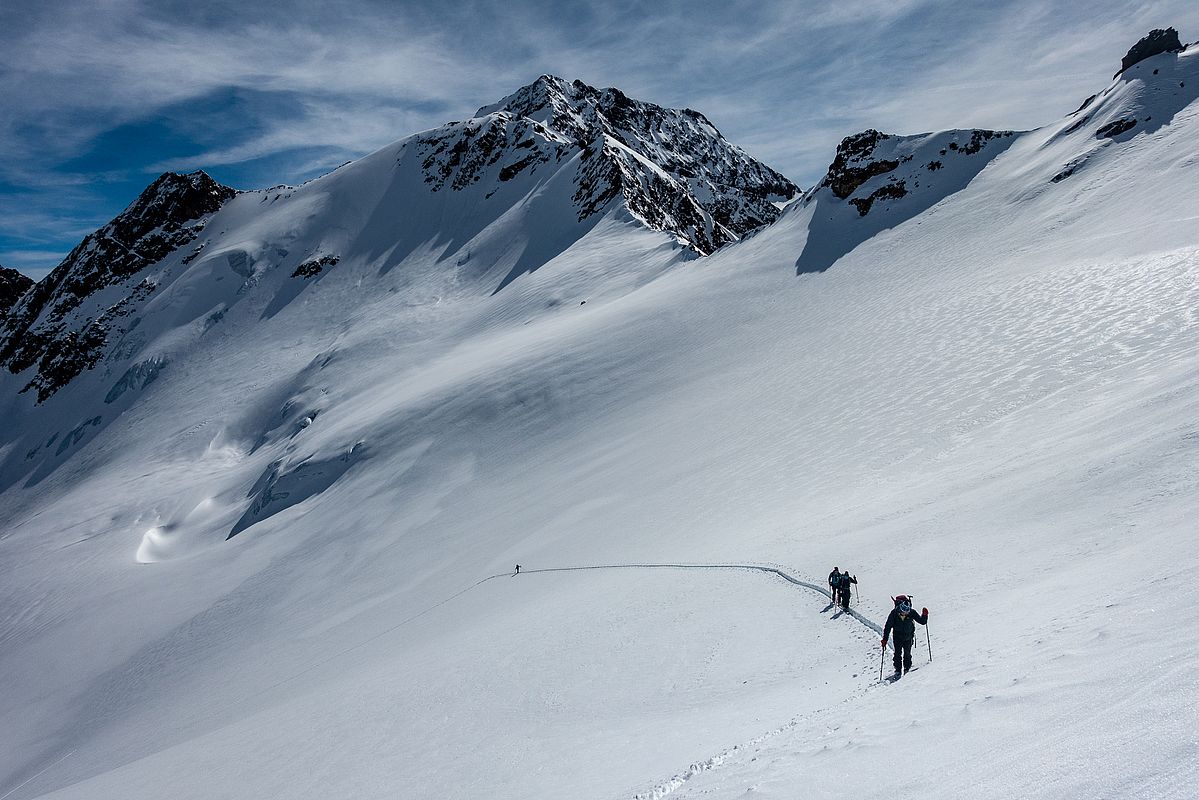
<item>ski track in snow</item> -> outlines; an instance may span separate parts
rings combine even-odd
[[[660,800],[680,788],[697,775],[720,767],[727,759],[798,727],[800,723],[812,715],[795,718],[783,725],[768,731],[742,744],[734,745],[703,761],[692,763],[683,771],[647,791],[633,795],[631,800]],[[596,570],[635,569],[691,569],[698,570],[723,569],[753,571],[775,575],[790,583],[816,592],[832,600],[832,594],[820,585],[798,579],[778,567],[765,565],[739,564],[646,564],[618,564],[549,568],[522,570],[521,574],[528,574]],[[881,636],[884,628],[850,608],[837,613],[846,613],[868,628]],[[859,696],[859,691],[843,702]]]
[[[754,571],[777,575],[792,584],[818,592],[831,600],[831,595],[828,590],[816,584],[801,580],[774,566],[743,564],[700,564],[647,563],[643,564],[618,564],[529,569],[516,573],[499,573],[488,576],[431,606],[410,616],[370,637],[309,666],[304,669],[265,688],[263,692],[271,691],[372,642],[429,613],[489,581],[499,578],[530,574],[595,570],[638,569],[685,569],[700,570],[723,569]],[[867,627],[881,635],[883,631],[882,627],[851,609],[838,612],[847,613]]]
[[[523,569],[518,573],[498,573],[483,578],[444,599],[349,647],[343,649],[259,691],[258,694],[264,694],[291,682],[321,667],[337,660],[432,612],[488,582],[499,578],[526,575],[577,571],[670,569],[675,570],[704,570],[727,569],[772,574],[794,585],[811,590],[832,600],[831,593],[823,586],[797,578],[776,566],[748,564],[635,563]],[[769,731],[741,745],[736,745],[704,761],[693,763],[686,770],[647,792],[636,794],[632,800],[658,800],[677,789],[694,776],[720,766],[730,756],[794,728],[799,724],[802,718],[797,718],[780,727]],[[74,749],[0,796],[0,800],[5,800],[23,787],[45,774],[75,753]],[[868,628],[881,635],[882,627],[852,609],[837,612],[847,614]]]
[[[0,796],[0,800],[5,800],[17,791],[30,783],[53,768],[67,759],[75,753],[75,750],[71,750],[30,777],[4,794]]]
[[[831,599],[831,595],[828,590],[819,585],[798,579],[778,567],[766,565],[740,564],[687,564],[665,563],[644,563],[640,564],[618,564],[549,568],[522,570],[521,574],[594,570],[621,569],[726,569],[755,571],[777,575],[792,584],[813,590]],[[869,628],[881,635],[883,630],[878,624],[850,609],[847,613]]]

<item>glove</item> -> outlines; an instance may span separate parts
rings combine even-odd
[[[884,650],[887,645],[887,638],[886,640],[885,638],[881,640],[882,648],[883,646]]]
[[[928,609],[926,608],[922,608],[922,615],[927,618],[929,613]]]

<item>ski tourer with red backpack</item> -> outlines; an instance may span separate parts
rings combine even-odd
[[[883,633],[882,646],[885,651],[888,639],[893,632],[894,655],[893,662],[896,679],[911,670],[912,660],[911,651],[915,636],[915,622],[926,626],[929,612],[927,608],[923,608],[919,614],[914,613],[909,596],[900,595],[895,598],[895,606],[888,617]]]

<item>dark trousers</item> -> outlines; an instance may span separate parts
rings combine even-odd
[[[896,672],[905,672],[911,669],[912,662],[912,652],[913,640],[902,642],[896,639],[893,643],[894,647],[893,665]]]
[[[840,604],[845,609],[849,609],[850,605],[851,595],[852,590],[847,587],[840,589]]]

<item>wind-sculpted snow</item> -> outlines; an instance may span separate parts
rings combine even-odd
[[[336,456],[321,458],[309,456],[294,464],[279,462],[273,464],[263,473],[250,490],[251,505],[233,527],[226,538],[230,539],[255,524],[327,490],[368,454],[364,443],[357,443]]]

